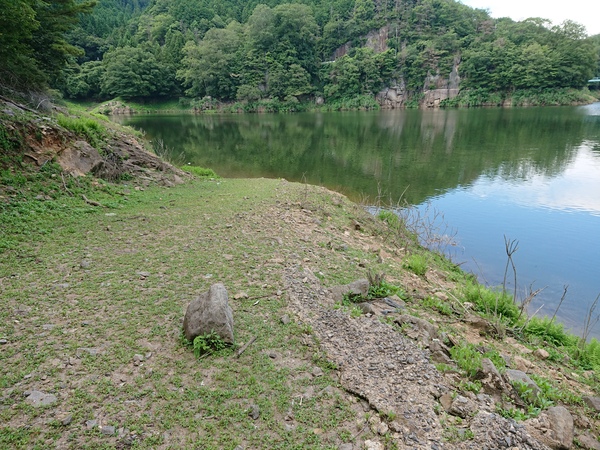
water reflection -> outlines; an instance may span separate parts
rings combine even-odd
[[[509,173],[505,173],[501,168],[497,177],[484,176],[472,184],[472,192],[477,196],[489,198],[494,197],[500,201],[511,201],[517,205],[533,208],[546,208],[567,211],[582,211],[600,216],[600,153],[594,152],[588,143],[583,143],[579,148],[575,149],[573,157],[562,167],[542,173],[526,161]]]
[[[521,241],[521,249],[516,257],[522,285],[548,286],[540,300],[551,315],[565,284],[570,284],[571,304],[563,306],[563,317],[576,327],[584,305],[600,291],[600,109],[599,103],[584,107],[362,112],[304,114],[287,115],[137,116],[126,119],[128,123],[145,130],[150,139],[160,139],[186,162],[212,168],[227,177],[277,177],[323,185],[342,192],[356,200],[375,199],[381,194],[393,202],[403,200],[414,205],[429,203],[444,214],[449,225],[457,231],[463,252],[456,256],[470,269],[492,284],[498,284],[505,268],[504,235]]]

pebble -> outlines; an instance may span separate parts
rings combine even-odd
[[[70,414],[66,416],[61,420],[61,424],[64,426],[67,426],[72,423],[73,416]]]
[[[103,426],[101,429],[102,434],[109,436],[114,435],[115,433],[115,427],[113,426]]]
[[[259,418],[260,414],[260,410],[257,404],[252,404],[249,409],[248,414],[253,420],[257,420]]]
[[[0,339],[0,345],[4,345],[8,343],[8,340],[6,339]]]
[[[27,397],[26,399],[27,403],[28,403],[35,407],[39,407],[51,405],[57,401],[57,397],[55,395],[42,392],[40,391],[34,390],[26,392]]]

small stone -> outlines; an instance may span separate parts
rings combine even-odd
[[[51,330],[56,327],[55,326],[54,324],[44,324],[43,326],[42,324],[42,329],[47,331]]]
[[[80,263],[80,267],[85,270],[90,268],[92,264],[91,260],[87,259],[83,259]]]
[[[277,359],[278,358],[278,354],[274,352],[269,352],[268,354],[269,358],[273,359]]]
[[[73,416],[70,414],[66,416],[61,420],[61,424],[64,426],[67,426],[72,422]]]
[[[103,426],[101,429],[101,433],[104,435],[111,436],[115,434],[115,427],[113,426]]]
[[[260,414],[260,410],[258,406],[259,405],[253,404],[249,407],[248,414],[253,420],[257,420],[259,418]]]
[[[232,261],[234,258],[234,256],[230,254],[224,254],[223,257],[226,261]]]
[[[280,318],[281,323],[285,325],[289,324],[291,322],[290,317],[286,314]]]
[[[377,441],[369,440],[364,441],[364,446],[365,450],[385,450],[385,448],[383,444]]]
[[[235,300],[246,299],[250,298],[248,297],[250,296],[246,293],[244,292],[240,292],[236,294],[235,293],[234,298]]]
[[[139,363],[144,361],[145,359],[143,355],[139,354],[135,354],[133,357],[133,361]]]
[[[533,355],[543,360],[548,359],[550,355],[549,354],[547,351],[541,348],[537,348],[533,353]]]
[[[87,429],[90,430],[94,428],[98,425],[98,421],[94,419],[95,420],[87,420],[85,423]]]
[[[312,371],[312,375],[315,377],[319,377],[324,375],[324,374],[323,370],[320,367],[316,366]]]
[[[57,401],[57,397],[52,394],[47,394],[41,391],[33,390],[28,395],[26,399],[27,403],[28,403],[35,407],[41,407],[51,405]]]
[[[8,341],[7,339],[0,339],[0,345],[5,345],[9,342]]]
[[[338,446],[338,450],[354,450],[354,447],[352,443],[345,443]]]
[[[388,426],[385,422],[382,422],[378,424],[376,428],[376,432],[380,435],[384,435],[389,431],[389,427]]]

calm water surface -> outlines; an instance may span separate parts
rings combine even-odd
[[[588,306],[600,292],[600,103],[582,107],[360,112],[281,115],[135,116],[125,119],[125,123],[143,129],[151,140],[162,140],[179,162],[213,168],[219,174],[228,177],[277,177],[323,185],[344,193],[355,200],[374,202],[379,193],[396,202],[402,199],[425,211],[443,213],[445,223],[453,232],[457,246],[452,249],[452,259],[491,285],[501,284],[505,268],[504,237],[519,240],[519,249],[514,256],[519,278],[518,289],[522,296],[526,287],[545,288],[531,307],[531,312],[543,305],[542,313],[553,315],[565,285],[569,285],[569,292],[559,314],[564,322],[576,332],[581,325]],[[593,334],[600,336],[600,325]]]

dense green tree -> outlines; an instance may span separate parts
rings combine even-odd
[[[90,11],[94,4],[93,2],[81,2],[74,0],[0,0],[0,64],[1,85],[8,87],[42,89],[48,81],[57,79],[65,64],[72,56],[80,54],[80,50],[66,41],[66,33],[76,25],[81,14]]]
[[[336,99],[349,98],[357,95],[368,94],[375,95],[383,86],[395,69],[396,61],[391,50],[376,55],[373,50],[366,48],[356,49],[353,56],[347,55],[330,64],[328,78],[325,85],[324,92],[327,98]]]
[[[167,66],[159,61],[155,54],[156,49],[139,47],[123,47],[106,53],[103,60],[104,70],[102,77],[102,91],[106,94],[113,97],[121,97],[126,99],[139,98],[165,97],[173,94],[176,88],[174,77],[169,71]]]
[[[182,63],[183,68],[178,72],[178,77],[187,88],[186,94],[193,97],[213,96],[218,98],[229,99],[235,98],[235,93],[238,76],[235,71],[238,61],[238,53],[242,39],[242,26],[236,22],[232,22],[224,29],[214,28],[208,31],[201,42],[197,44],[192,41],[188,41],[183,49],[184,57]]]

